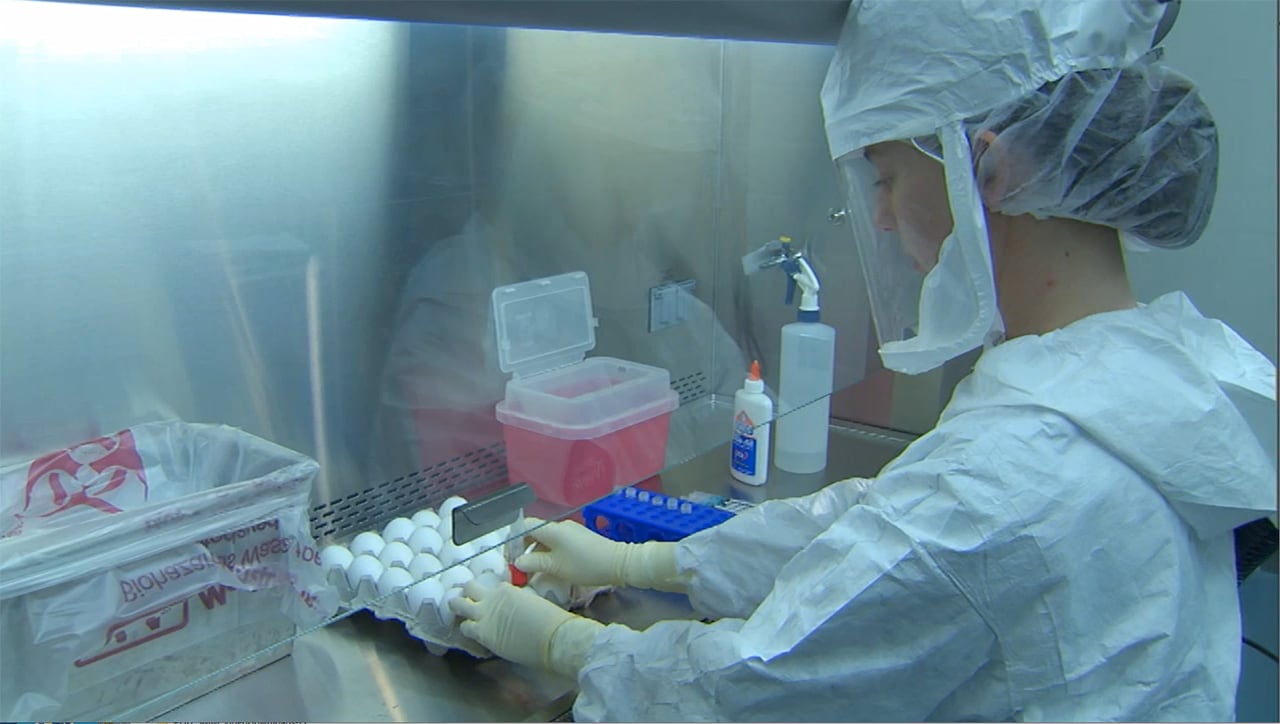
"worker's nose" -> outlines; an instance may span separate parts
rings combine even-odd
[[[896,221],[887,201],[884,197],[884,194],[879,194],[877,200],[873,221],[877,229],[887,232],[896,232]]]

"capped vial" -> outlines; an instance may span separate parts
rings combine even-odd
[[[642,502],[647,502],[650,498],[650,492],[641,490],[637,494],[637,498]]]
[[[685,502],[680,505],[680,512],[684,514],[690,514],[692,511],[692,506],[690,502]]]
[[[679,500],[675,498],[668,498],[666,502],[666,509],[674,511],[679,507]]]

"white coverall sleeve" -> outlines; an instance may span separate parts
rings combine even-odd
[[[714,618],[748,616],[770,592],[775,578],[784,565],[861,499],[873,481],[865,478],[851,478],[830,485],[807,496],[766,501],[712,528],[701,531],[677,543],[676,560],[679,577],[687,582],[691,604],[699,612]]]
[[[1001,715],[998,708],[954,700],[963,683],[995,666],[995,637],[983,620],[906,527],[866,504],[849,509],[782,568],[774,582],[772,571],[781,552],[758,536],[738,548],[742,556],[733,567],[744,566],[759,579],[750,588],[772,588],[751,617],[726,619],[713,623],[664,621],[641,632],[610,625],[596,637],[579,674],[580,694],[574,709],[577,720],[652,721],[922,720],[961,713],[981,718]],[[763,518],[793,514],[774,505],[761,511]],[[728,555],[740,542],[726,537],[722,542]]]

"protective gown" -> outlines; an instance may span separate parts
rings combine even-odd
[[[1135,309],[1097,314],[1045,335],[1016,338],[986,351],[958,388],[935,429],[915,442],[873,480],[850,479],[803,498],[771,501],[679,543],[677,566],[689,578],[691,603],[716,623],[665,621],[639,632],[615,624],[597,636],[579,676],[578,720],[1192,720],[1232,720],[1239,667],[1240,627],[1233,558],[1232,527],[1276,511],[1275,459],[1240,410],[1275,411],[1275,366],[1222,323],[1201,316],[1182,293],[1174,293]]]

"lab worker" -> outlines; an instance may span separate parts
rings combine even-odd
[[[496,141],[476,154],[482,186],[476,190],[474,210],[458,232],[434,242],[413,265],[402,288],[379,385],[379,406],[372,430],[370,469],[384,479],[447,464],[457,472],[459,461],[487,462],[476,454],[502,442],[503,433],[494,411],[512,374],[500,370],[491,295],[496,287],[574,271],[586,271],[596,318],[596,347],[587,354],[611,356],[664,368],[688,398],[734,393],[748,366],[742,350],[697,293],[687,297],[683,323],[650,332],[649,289],[664,283],[694,277],[708,252],[693,241],[707,237],[712,227],[720,116],[718,51],[713,44],[671,43],[655,60],[650,39],[508,30],[498,107],[492,120]],[[708,448],[707,434],[694,415],[674,415],[666,458],[674,463]]]
[[[1215,191],[1218,134],[1194,83],[1166,66],[1151,48],[1162,5],[1152,0],[883,2],[853,1],[821,95],[832,156],[848,183],[850,209],[886,367],[921,373],[973,348],[985,348],[971,374],[960,383],[937,424],[872,479],[847,479],[806,497],[770,501],[677,543],[622,544],[606,541],[571,522],[549,523],[532,534],[542,546],[514,561],[523,570],[581,583],[627,585],[687,593],[694,608],[714,622],[662,621],[641,632],[569,614],[520,588],[471,585],[455,604],[464,631],[503,657],[575,676],[580,690],[574,711],[577,720],[1072,720],[1205,721],[1233,719],[1241,639],[1233,550],[1233,527],[1276,512],[1275,460],[1269,433],[1252,428],[1244,410],[1275,410],[1275,366],[1227,326],[1203,315],[1177,291],[1145,304],[1135,301],[1125,274],[1123,249],[1169,250],[1196,242],[1205,226]]]

